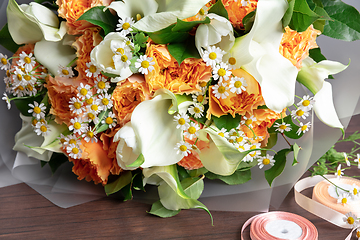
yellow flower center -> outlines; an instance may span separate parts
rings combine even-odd
[[[145,60],[141,62],[141,67],[144,68],[148,68],[150,64],[149,63],[147,60]]]
[[[93,138],[94,137],[94,133],[92,131],[88,131],[87,134],[88,137]]]
[[[233,139],[229,139],[230,144],[231,143],[234,143],[234,140]]]
[[[108,105],[109,104],[109,100],[107,98],[103,98],[102,101],[102,102],[104,105]]]
[[[304,100],[302,103],[303,106],[308,106],[310,103],[310,101],[308,100]]]
[[[238,146],[238,150],[239,149],[245,150],[244,146]]]
[[[41,123],[45,123],[45,120],[43,119],[40,120]]]
[[[27,75],[25,75],[24,78],[26,81],[30,81],[31,80],[31,76]]]
[[[31,63],[31,59],[29,57],[25,57],[24,60],[25,63],[27,64]]]
[[[341,176],[341,170],[337,170],[337,175],[340,176]]]
[[[353,190],[353,194],[356,195],[358,194],[358,192],[357,188],[354,188]]]
[[[204,100],[204,96],[202,95],[198,95],[197,97],[197,101],[200,102],[202,102]]]
[[[131,41],[129,39],[127,42],[126,40],[126,45],[130,45],[131,43]]]
[[[7,77],[10,77],[10,71],[8,69],[6,72]]]
[[[343,203],[341,204],[346,204],[347,202],[347,198],[342,198],[341,202]]]
[[[89,105],[93,103],[93,99],[91,98],[87,99],[86,100],[85,102],[87,102],[85,103]]]
[[[194,108],[194,112],[196,113],[200,113],[201,111],[199,108],[195,107]]]
[[[209,57],[211,60],[215,60],[217,58],[217,54],[215,52],[211,52],[209,55]]]
[[[125,62],[129,59],[128,58],[126,55],[122,55],[121,58],[122,61]]]
[[[359,229],[356,233],[356,237],[360,238],[360,231]]]
[[[38,114],[42,111],[41,110],[39,107],[35,106],[33,110],[36,114]]]
[[[207,83],[208,82],[201,82],[200,85],[200,87],[206,87]]]
[[[30,91],[33,91],[33,86],[29,84],[25,87]]]
[[[300,109],[296,111],[296,115],[298,116],[302,116],[304,113],[304,111]]]
[[[92,65],[89,67],[89,71],[92,73],[95,73],[97,70],[96,66]]]
[[[40,127],[40,130],[43,132],[47,132],[47,127],[43,125]]]
[[[264,158],[262,162],[265,166],[266,165],[270,164],[270,159],[266,158],[265,159]]]
[[[305,131],[307,129],[307,125],[303,125],[301,128],[302,131]]]
[[[218,75],[221,77],[225,76],[226,74],[226,70],[222,68],[221,67],[218,71]]]
[[[2,57],[1,62],[4,66],[5,65],[7,64],[7,59],[3,58]]]
[[[178,121],[178,124],[183,125],[186,123],[185,119],[184,118],[180,118]]]
[[[79,102],[75,102],[74,105],[74,106],[76,109],[80,109],[81,108],[81,104]]]
[[[63,145],[64,144],[66,140],[63,138],[61,138],[60,141]]]
[[[69,144],[76,144],[76,140],[74,139],[70,139],[69,142]]]
[[[225,93],[225,89],[226,90],[224,86],[219,86],[218,91],[221,95],[222,94]]]
[[[234,84],[235,89],[236,88],[240,88],[242,85],[241,81],[236,81]]]
[[[236,63],[236,59],[234,57],[230,57],[228,61],[230,65],[235,65]]]
[[[76,147],[75,146],[72,150],[72,153],[77,154],[79,153],[79,149]]]
[[[22,79],[22,75],[20,74],[18,74],[16,75],[18,80],[21,81]]]
[[[19,86],[15,89],[22,91],[24,90],[24,87],[23,86]]]
[[[85,88],[83,88],[80,90],[80,94],[84,96],[86,96],[88,92],[89,91]]]
[[[280,125],[280,127],[279,128],[283,130],[284,130],[288,127],[285,125]]]
[[[251,125],[253,121],[251,119],[247,119],[245,122],[245,124],[249,126],[250,125]]]
[[[205,10],[201,8],[199,12],[199,15],[205,15]]]
[[[107,117],[105,120],[106,124],[111,125],[113,123],[113,119],[111,117]]]
[[[77,122],[74,123],[74,128],[78,130],[79,129],[81,128],[81,123]]]
[[[192,126],[190,128],[189,126],[188,132],[191,134],[195,134],[196,130],[196,128]]]
[[[140,14],[136,14],[136,18],[138,22],[142,17]]]
[[[96,105],[92,105],[91,108],[93,111],[97,111],[98,110],[98,106]]]
[[[185,145],[181,145],[179,148],[180,150],[184,152],[187,151],[187,147]]]
[[[115,51],[121,54],[124,54],[125,50],[123,48],[119,48]]]
[[[95,115],[93,113],[89,112],[87,115],[89,119],[94,120],[95,119]]]
[[[224,137],[225,136],[223,132],[219,132],[218,135],[222,137]]]
[[[130,23],[126,22],[122,25],[122,27],[125,31],[126,30],[130,28]]]
[[[355,221],[353,217],[348,217],[347,220],[348,224],[352,225],[352,223],[353,225]]]
[[[62,74],[65,75],[69,75],[69,71],[65,69],[62,69]]]
[[[237,136],[237,132],[235,131],[231,133],[231,136]]]
[[[256,151],[255,151],[249,154],[251,155],[249,156],[254,157],[256,155]],[[254,145],[250,147],[251,150],[256,149],[256,146]]]
[[[37,119],[33,119],[32,122],[32,124],[34,127],[37,123],[38,122]]]
[[[241,137],[237,137],[236,140],[238,143],[242,142],[243,141],[243,137],[239,136]]]

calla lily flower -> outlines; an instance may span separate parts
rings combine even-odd
[[[298,72],[295,66],[288,60],[279,53],[279,47],[283,33],[281,20],[288,7],[287,1],[281,0],[259,0],[254,23],[251,30],[248,34],[236,39],[233,48],[229,51],[236,60],[236,68],[242,68],[251,74],[260,84],[262,93],[266,106],[276,112],[281,112],[284,108],[293,104],[294,100],[296,76]]]
[[[43,38],[48,41],[60,41],[66,33],[66,26],[65,21],[61,23],[59,29],[59,22],[58,18],[54,12],[42,5],[34,2],[27,4],[18,5],[15,0],[9,0],[7,10],[8,28],[13,40],[18,44],[34,43],[39,41]]]
[[[169,114],[178,110],[176,96],[168,90],[162,89],[156,92],[156,96],[150,100],[141,102],[134,110],[132,114],[131,123],[134,133],[135,133],[139,151],[142,153],[145,161],[141,166],[142,168],[146,168],[154,166],[165,166],[174,164],[178,162],[182,159],[182,154],[177,154],[177,150],[175,150],[176,144],[182,140],[182,134],[181,130],[176,128],[176,123],[173,119],[173,115]]]
[[[165,28],[172,24],[177,22],[177,19],[184,19],[196,15],[203,6],[208,3],[208,0],[157,0],[158,6],[157,13],[151,14],[144,17],[138,21],[133,25],[137,29],[146,32],[155,32]]]
[[[196,30],[195,39],[195,44],[200,54],[203,52],[202,48],[206,48],[210,46],[214,45],[227,52],[231,49],[234,43],[235,39],[233,33],[233,28],[230,22],[225,18],[212,13],[211,13],[206,16],[209,17],[211,21],[209,24],[200,24]]]
[[[156,13],[158,8],[158,3],[154,0],[146,0],[148,1],[140,0],[124,0],[122,1],[115,1],[113,2],[106,8],[104,10],[108,8],[113,9],[121,19],[125,19],[127,17],[131,17],[135,20],[139,20],[145,16]]]
[[[309,57],[305,58],[303,61],[303,65],[301,70],[298,75],[297,80],[305,86],[315,95],[314,98],[315,102],[313,108],[315,112],[319,119],[330,127],[339,128],[343,129],[343,126],[339,120],[334,107],[332,93],[332,85],[328,82],[324,81],[329,75],[338,73],[349,67],[338,62],[326,60],[317,63]]]

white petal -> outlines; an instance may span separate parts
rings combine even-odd
[[[139,14],[143,17],[152,14],[156,13],[158,6],[157,2],[154,0],[126,0],[122,1],[115,1],[110,4],[107,8],[109,8],[115,10],[120,18],[124,19],[127,17],[132,17],[135,21],[136,19],[136,15]]]
[[[31,10],[32,11],[28,13],[32,15],[37,19],[37,20],[45,25],[56,28],[59,26],[59,21],[57,16],[51,10],[44,6],[35,2],[32,2],[31,1],[29,10]]]

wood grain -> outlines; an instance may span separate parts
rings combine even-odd
[[[214,218],[214,226],[211,226],[209,215],[205,211],[197,210],[183,210],[175,217],[168,219],[162,219],[151,215],[146,212],[150,210],[150,205],[134,201],[123,202],[112,198],[105,198],[66,209],[57,207],[24,183],[0,189],[0,239],[240,239],[240,230],[245,220],[258,213],[252,212],[233,212],[211,211]],[[301,215],[314,223],[319,232],[319,239],[334,240],[344,239],[350,231],[335,226],[315,216],[299,207],[295,202],[293,191],[290,192],[279,209],[270,209],[286,211]],[[360,128],[360,114],[351,120],[347,132],[351,133]],[[352,147],[352,144],[342,144],[338,150],[343,152]],[[350,175],[360,175],[360,170],[354,168],[346,172]]]

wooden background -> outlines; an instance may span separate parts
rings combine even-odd
[[[211,226],[209,215],[204,210],[183,210],[174,218],[162,219],[146,213],[150,210],[150,205],[133,201],[124,202],[111,198],[105,198],[66,209],[58,208],[24,183],[0,189],[0,239],[240,239],[240,230],[245,220],[258,213],[254,212],[230,212],[212,211],[215,226]],[[279,209],[270,209],[286,211],[301,215],[314,223],[319,232],[319,239],[334,240],[345,239],[350,230],[340,228],[329,223],[302,209],[295,203],[293,191],[290,192]],[[347,130],[348,135],[360,128],[360,115],[353,117]],[[337,147],[337,151],[349,151],[353,144],[342,144]],[[360,175],[360,170],[355,167],[345,172],[349,175]],[[247,235],[244,239],[249,239],[247,230]],[[306,194],[311,194],[310,190]]]

